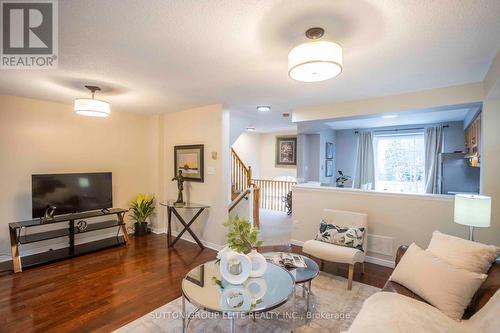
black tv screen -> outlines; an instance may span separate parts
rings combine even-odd
[[[47,208],[52,205],[56,207],[54,214],[57,215],[110,208],[113,206],[112,199],[112,172],[104,173],[88,173],[54,174],[44,174],[32,175],[32,214],[33,218],[43,217]]]

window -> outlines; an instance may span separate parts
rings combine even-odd
[[[425,161],[424,144],[424,136],[423,132],[413,132],[411,133],[379,134],[375,133],[374,137],[375,153],[375,189],[379,191],[424,193],[424,180]]]

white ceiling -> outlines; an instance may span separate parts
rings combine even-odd
[[[266,133],[273,132],[280,132],[297,131],[297,125],[291,122],[291,115],[288,117],[283,117],[282,113],[272,111],[270,112],[250,112],[238,110],[231,110],[231,117],[237,117],[239,121],[244,123],[246,127],[254,127],[256,132]]]
[[[128,0],[59,0],[59,69],[42,71],[0,71],[0,93],[18,95],[71,103],[75,97],[88,96],[82,85],[92,83],[105,87],[99,98],[112,102],[112,110],[150,113],[175,111],[213,103],[222,103],[232,110],[252,114],[256,113],[255,105],[272,105],[275,121],[282,121],[279,114],[296,107],[332,101],[349,100],[482,81],[500,45],[500,0],[441,0],[437,1],[411,0],[307,0],[250,0],[242,1],[150,0],[146,1]],[[298,83],[287,77],[287,54],[292,47],[304,41],[303,32],[311,26],[325,27],[325,38],[340,43],[344,49],[344,72],[335,79],[319,83]],[[265,117],[262,123],[269,124]]]
[[[433,109],[387,114],[374,115],[367,117],[357,117],[352,119],[338,120],[327,122],[325,124],[332,129],[337,130],[352,129],[373,128],[393,126],[398,126],[424,124],[432,124],[455,121],[463,121],[468,112],[472,110],[477,110],[478,106],[471,107],[465,107],[445,109]],[[387,115],[396,116],[395,118],[385,118],[382,116],[389,116]]]

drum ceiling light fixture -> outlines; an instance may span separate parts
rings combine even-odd
[[[86,88],[92,92],[92,98],[81,98],[75,99],[74,104],[74,109],[75,113],[81,115],[97,117],[108,117],[110,113],[110,104],[107,102],[95,99],[94,100],[94,95],[96,91],[100,91],[102,89],[96,86],[85,85]]]
[[[317,82],[327,80],[336,77],[341,73],[343,68],[342,61],[342,49],[340,45],[336,43],[327,41],[318,41],[324,34],[324,29],[319,27],[309,28],[305,33],[306,37],[312,40],[312,41],[297,46],[290,51],[288,55],[288,73],[291,78],[297,81],[306,82]]]

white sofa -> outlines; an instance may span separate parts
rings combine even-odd
[[[366,300],[363,305],[361,310],[346,333],[409,333],[407,332],[422,333],[496,333],[500,332],[500,291],[497,291],[495,295],[489,300],[487,304],[468,320],[456,321],[447,316],[436,308],[426,303],[400,294],[389,292],[380,292],[373,295]]]

